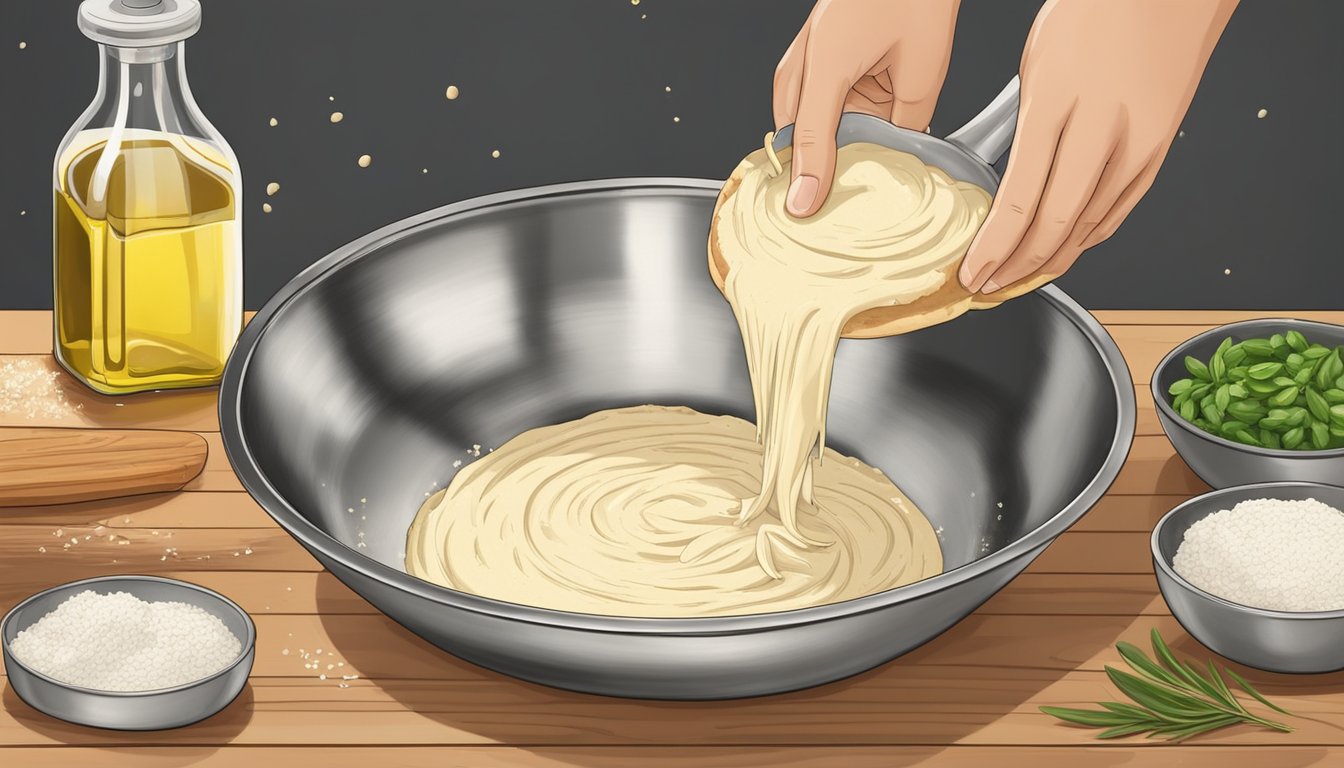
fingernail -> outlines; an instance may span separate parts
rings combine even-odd
[[[802,216],[806,215],[815,201],[819,188],[819,181],[816,177],[808,175],[800,175],[794,179],[790,185],[786,198],[786,207],[789,213],[795,216]]]
[[[1002,288],[996,282],[991,279],[986,281],[982,289],[981,293],[987,294],[999,291]]]
[[[980,285],[982,279],[992,274],[997,269],[998,265],[995,261],[990,261],[983,264],[968,281],[963,281],[963,284],[969,291],[974,292],[977,290],[975,286]],[[963,270],[967,266],[963,263]]]

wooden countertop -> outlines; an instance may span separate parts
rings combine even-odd
[[[1344,312],[1278,313],[1109,311],[1096,313],[1124,351],[1136,383],[1139,418],[1133,451],[1108,496],[983,608],[919,650],[856,678],[801,692],[756,699],[709,703],[639,702],[568,693],[505,678],[443,654],[386,618],[336,580],[267,517],[236,480],[220,444],[213,391],[116,399],[94,395],[66,378],[65,391],[80,410],[55,421],[0,414],[0,426],[152,427],[199,432],[210,444],[206,470],[181,493],[48,507],[0,509],[0,610],[6,611],[30,593],[73,579],[116,573],[151,573],[191,580],[229,595],[254,616],[258,629],[256,660],[249,686],[227,710],[199,724],[167,732],[129,733],[84,728],[53,720],[29,708],[5,685],[0,714],[0,764],[7,766],[260,766],[304,764],[330,766],[765,766],[1055,766],[1130,765],[1305,766],[1344,760],[1344,673],[1288,677],[1229,665],[1298,716],[1289,735],[1237,726],[1175,747],[1140,737],[1102,743],[1037,711],[1040,705],[1081,706],[1116,697],[1101,668],[1118,662],[1113,643],[1123,638],[1144,646],[1150,628],[1159,628],[1179,654],[1202,659],[1212,655],[1177,625],[1156,589],[1147,542],[1152,525],[1168,508],[1207,487],[1174,454],[1156,420],[1146,384],[1155,364],[1173,345],[1216,324],[1257,316],[1295,315],[1344,324]],[[0,364],[26,356],[52,369],[49,312],[0,312]]]

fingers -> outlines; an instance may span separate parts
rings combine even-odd
[[[773,114],[776,130],[794,122],[797,112],[799,95],[802,82],[803,64],[803,55],[808,35],[808,27],[804,26],[782,57],[775,71],[773,85]]]
[[[1052,280],[1068,271],[1086,249],[1082,247],[1066,242],[1050,259],[1047,263],[1038,270],[1038,274],[1048,275]]]
[[[922,131],[930,125],[935,109],[942,82],[942,77],[940,74],[935,82],[937,86],[930,92],[921,87],[914,92],[919,95],[911,97],[911,88],[897,85],[898,90],[892,101],[889,116],[890,121],[895,125],[912,130]],[[900,77],[901,82],[907,77]],[[943,74],[947,71],[944,67]]]
[[[890,82],[889,78],[881,78],[867,74],[856,82],[848,94],[842,107],[842,113],[861,113],[887,120],[890,114],[894,97],[883,83]]]
[[[894,99],[892,92],[888,89],[883,87],[880,80],[873,76],[865,76],[857,81],[852,88],[853,92],[875,105],[890,105]]]
[[[930,125],[935,107],[936,98],[930,101],[912,103],[896,100],[892,104],[889,117],[890,121],[895,125],[913,130],[922,131]]]
[[[824,206],[834,178],[836,155],[835,134],[844,108],[890,118],[898,124],[918,130],[927,127],[946,73],[959,0],[923,0],[919,3],[893,4],[887,0],[839,1],[823,0],[815,6],[804,29],[793,42],[777,67],[774,83],[774,116],[777,128],[793,122],[792,176],[785,202],[786,210],[795,217],[810,217]]]
[[[960,268],[959,279],[970,292],[978,292],[1018,246],[1032,223],[1046,185],[1068,111],[1047,107],[1039,103],[1024,102],[1017,123],[1017,138],[1003,179],[987,217],[977,233]]]
[[[1097,189],[1107,162],[1113,154],[1119,128],[1118,121],[1103,122],[1075,112],[1060,139],[1046,185],[1033,218],[1021,240],[1000,266],[985,281],[982,290],[987,293],[994,292],[1034,274],[1050,263],[1069,239],[1080,216]]]
[[[930,123],[948,70],[959,1],[951,1],[921,5],[930,20],[928,33],[904,37],[899,44],[898,65],[892,68],[891,90],[895,98],[889,116],[893,124],[913,130],[923,131]]]
[[[1090,248],[1104,241],[1114,234],[1121,224],[1134,209],[1153,184],[1165,155],[1165,149],[1137,171],[1119,193],[1096,225],[1086,232],[1078,231],[1072,240],[1082,249]],[[1083,222],[1080,218],[1080,230]]]
[[[1104,169],[1093,195],[1081,211],[1067,242],[1073,246],[1080,246],[1105,217],[1140,169],[1133,167],[1133,159],[1127,146],[1122,143],[1113,152]]]
[[[786,209],[795,217],[809,217],[822,207],[830,191],[836,159],[836,132],[845,100],[856,78],[833,64],[835,57],[815,53],[815,40],[810,40],[808,44],[793,135],[792,180],[786,199]]]
[[[892,94],[894,91],[893,81],[890,72],[890,68],[884,68],[877,71],[873,76],[875,81],[887,94]]]
[[[1137,174],[1131,170],[1120,170],[1110,173],[1111,168],[1126,168],[1121,163],[1112,163],[1098,184],[1098,189],[1077,222],[1067,241],[1042,269],[1043,273],[1058,276],[1070,269],[1082,253],[1109,238],[1132,211],[1151,187],[1160,166],[1160,160],[1139,167]],[[1123,179],[1130,179],[1127,184]]]

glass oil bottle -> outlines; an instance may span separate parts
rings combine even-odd
[[[101,60],[98,94],[61,143],[54,163],[54,352],[63,367],[93,389],[108,394],[216,385],[242,325],[241,176],[233,151],[201,113],[187,84],[183,42],[201,26],[199,0],[85,0],[79,11],[79,28],[99,45]]]

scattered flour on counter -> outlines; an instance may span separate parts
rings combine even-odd
[[[51,370],[31,359],[21,359],[0,363],[0,416],[7,415],[23,416],[28,419],[62,418],[83,407],[71,404],[61,387],[59,371]]]

